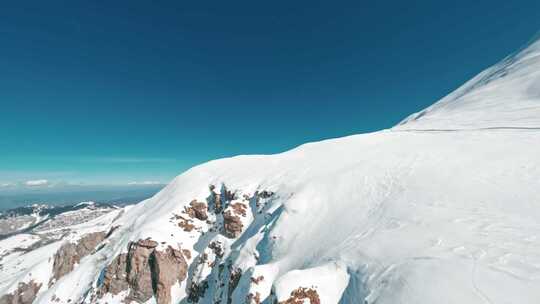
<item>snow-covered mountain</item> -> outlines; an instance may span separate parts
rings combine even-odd
[[[69,229],[63,239],[31,250],[12,250],[0,258],[0,303],[312,303],[373,303],[384,304],[407,303],[532,303],[540,303],[540,143],[540,40],[484,72],[426,110],[411,116],[392,129],[306,144],[281,154],[241,156],[213,161],[193,168],[179,176],[155,196],[136,205],[113,211]],[[2,249],[20,245],[20,234],[0,241]]]
[[[536,40],[521,51],[505,59],[482,72],[455,91],[421,112],[413,114],[403,121],[393,129],[410,130],[451,130],[499,128],[508,129],[540,129],[540,40]]]

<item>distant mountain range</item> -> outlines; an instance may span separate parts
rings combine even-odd
[[[37,204],[46,204],[51,206],[76,204],[83,201],[94,201],[104,203],[116,204],[135,203],[150,197],[158,192],[165,185],[136,185],[118,186],[100,185],[86,186],[70,185],[68,186],[63,186],[47,188],[36,188],[30,189],[26,188],[4,189],[0,192],[0,211]]]

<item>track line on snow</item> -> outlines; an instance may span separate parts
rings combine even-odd
[[[480,128],[462,129],[388,129],[392,132],[458,132],[471,131],[494,130],[540,130],[540,127],[488,127],[484,128]]]
[[[476,259],[472,253],[471,257],[473,261],[473,267],[471,270],[471,282],[474,289],[477,294],[482,298],[485,303],[492,304],[492,302],[489,298],[485,293],[481,291],[477,284],[475,279],[476,275],[477,267],[477,257]],[[482,256],[485,255],[485,251],[482,250]]]

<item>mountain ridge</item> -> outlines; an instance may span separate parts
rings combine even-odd
[[[540,128],[540,38],[531,42],[522,50],[508,57],[477,75],[460,87],[437,102],[422,111],[412,114],[399,123],[393,129],[444,129],[517,128]]]
[[[1,257],[0,304],[20,303],[25,294],[33,296],[26,303],[257,303],[369,303],[536,303],[540,296],[537,286],[540,280],[540,170],[540,131],[540,111],[536,107],[539,96],[528,97],[526,88],[536,85],[540,71],[540,57],[531,55],[540,51],[540,42],[535,42],[530,51],[523,51],[503,69],[496,65],[432,106],[391,129],[305,144],[285,152],[271,155],[248,155],[216,160],[192,168],[180,175],[153,197],[135,205],[117,209],[93,220],[70,227],[62,239],[25,253],[9,250],[14,243],[33,242],[35,235],[21,235],[0,241],[7,250]],[[517,102],[516,111],[509,111],[508,100]],[[493,105],[479,111],[477,105]],[[512,126],[493,125],[513,121]],[[60,268],[59,260],[69,264]]]

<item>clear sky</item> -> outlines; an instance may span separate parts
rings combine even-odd
[[[540,28],[540,1],[311,1],[14,1],[3,3],[0,11],[0,185],[35,180],[51,182],[109,184],[151,181],[165,182],[193,165],[212,159],[241,154],[282,152],[305,142],[389,128],[406,116],[431,104],[482,70],[524,45]]]

